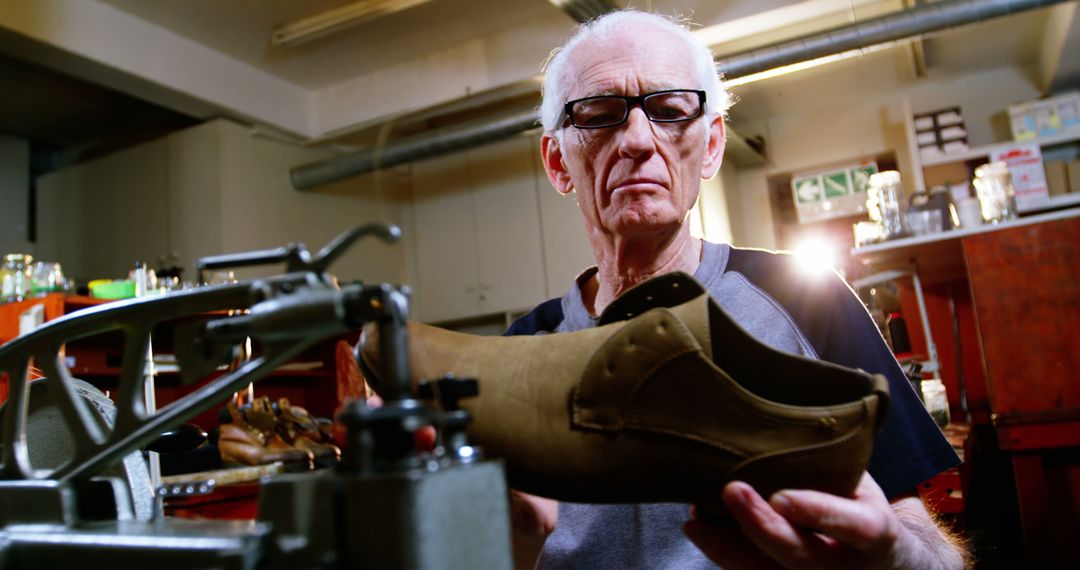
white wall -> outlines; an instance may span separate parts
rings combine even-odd
[[[412,246],[409,250],[411,283],[416,286],[416,316],[425,320],[441,322],[472,316],[526,310],[547,298],[563,295],[581,271],[594,263],[575,196],[562,196],[552,188],[540,163],[538,136],[525,134],[479,147],[416,162],[411,165],[408,195],[412,200],[406,225]]]
[[[166,167],[168,159],[166,140],[160,139],[38,177],[37,192],[38,227],[36,247],[39,259],[60,262],[66,274],[81,284],[95,278],[125,278],[137,260],[154,266],[158,258],[169,253]]]
[[[25,140],[0,134],[0,256],[9,253],[33,253],[33,245],[28,239],[28,229],[29,171],[30,167],[29,150],[29,143]]]
[[[226,121],[216,121],[212,124],[220,131],[222,184],[220,209],[223,252],[231,252],[278,247],[293,242],[303,243],[315,253],[342,232],[356,226],[373,222],[400,224],[403,195],[398,169],[345,180],[314,191],[301,192],[294,189],[289,180],[289,171],[292,167],[327,158],[332,154],[324,149],[307,148],[254,134],[245,127]],[[331,272],[343,280],[405,282],[404,244],[388,245],[374,238],[367,238],[350,247],[350,251],[332,266]],[[217,215],[214,210],[207,208],[210,215]]]
[[[691,215],[692,221],[700,220],[700,227],[691,229],[700,237],[713,242],[730,243],[732,239],[732,231],[727,194],[727,187],[737,190],[736,169],[732,162],[728,161],[723,163],[719,172],[714,178],[702,182],[698,201]]]
[[[395,171],[345,181],[316,192],[299,192],[290,186],[289,168],[328,157],[330,152],[265,138],[243,126],[224,120],[216,120],[91,161],[65,168],[39,178],[39,218],[38,247],[40,256],[62,263],[67,273],[82,280],[125,277],[135,261],[146,261],[151,265],[180,263],[187,281],[195,278],[194,261],[203,256],[279,247],[291,243],[302,243],[315,253],[344,230],[368,222],[399,223],[400,211]],[[370,239],[358,243],[330,269],[342,280],[404,282],[404,250],[400,244],[391,246]],[[242,277],[278,273],[280,266],[237,272]]]

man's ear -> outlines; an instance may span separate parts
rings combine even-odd
[[[550,133],[544,133],[541,140],[541,149],[542,161],[547,175],[551,183],[560,194],[568,194],[574,190],[562,153],[558,139]]]
[[[718,115],[713,118],[708,127],[710,131],[709,143],[706,145],[705,154],[700,175],[702,179],[707,180],[713,178],[717,173],[721,165],[726,144],[726,132],[723,117]]]

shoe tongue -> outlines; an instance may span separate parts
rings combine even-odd
[[[678,306],[700,296],[706,292],[703,286],[687,273],[677,272],[658,276],[633,287],[621,295],[602,312],[597,327],[633,318],[654,308],[661,307],[669,308]]]

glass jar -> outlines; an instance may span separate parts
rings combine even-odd
[[[949,425],[951,418],[946,389],[940,378],[923,379],[920,384],[920,389],[922,398],[924,405],[931,416],[940,427],[945,427]]]
[[[867,206],[871,219],[881,224],[882,234],[883,239],[891,239],[903,236],[906,231],[903,191],[899,171],[881,171],[870,176]]]
[[[1011,220],[1017,218],[1017,210],[1015,196],[1010,173],[1005,162],[992,162],[975,168],[974,184],[984,222],[995,224]]]
[[[47,262],[39,261],[33,264],[31,273],[32,277],[31,291],[33,295],[42,295],[53,292],[64,291],[64,275],[60,264],[55,262]]]
[[[31,283],[31,270],[32,256],[25,254],[6,254],[3,260],[3,264],[0,268],[0,301],[5,302],[21,301],[29,296]]]

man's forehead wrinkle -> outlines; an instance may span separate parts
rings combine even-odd
[[[607,62],[597,65],[592,65],[580,70],[575,70],[572,93],[579,93],[570,99],[606,95],[638,95],[662,90],[683,88],[690,89],[697,88],[692,72],[676,63],[654,62],[645,69],[642,65],[628,65],[617,68]]]

